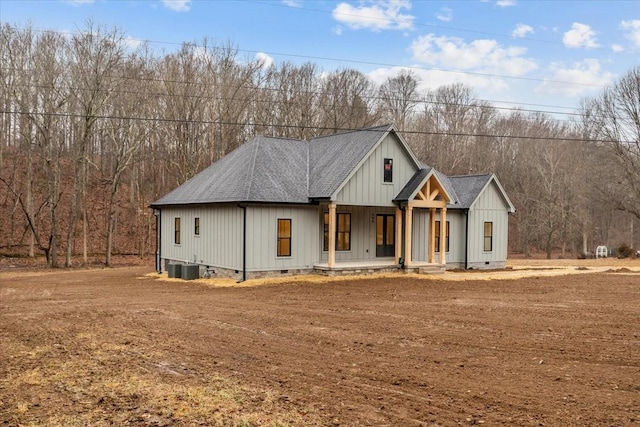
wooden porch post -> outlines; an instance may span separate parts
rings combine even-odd
[[[402,251],[402,212],[400,208],[396,206],[395,219],[395,264],[399,264]]]
[[[335,265],[335,258],[336,236],[336,203],[329,203],[329,211],[328,250],[328,268],[333,268]]]
[[[446,262],[445,256],[446,248],[446,234],[447,230],[446,223],[446,211],[447,211],[446,207],[442,207],[440,215],[440,249],[439,247],[440,253],[440,264],[445,266]]]
[[[429,208],[429,242],[428,263],[435,263],[435,222],[436,224],[435,215],[436,208]],[[442,241],[442,236],[441,239]]]
[[[410,204],[406,208],[405,234],[405,266],[409,266],[412,262],[412,214],[413,208]]]

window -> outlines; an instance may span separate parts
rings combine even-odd
[[[277,256],[282,257],[291,256],[291,219],[278,219],[277,228]]]
[[[393,181],[393,159],[388,158],[384,158],[384,177],[383,181],[386,183],[392,183]]]
[[[351,213],[336,213],[337,220],[336,233],[336,250],[341,251],[346,251],[350,250],[350,237],[351,231],[350,227],[351,223]],[[329,213],[324,213],[324,237],[323,250],[328,252],[329,244]]]
[[[440,250],[441,226],[440,228],[441,222],[436,220],[435,235],[435,252],[439,252]],[[445,252],[449,252],[450,222],[446,220],[445,241]]]
[[[492,243],[493,227],[493,223],[491,222],[484,222],[484,251],[488,252],[492,251]]]
[[[176,244],[180,244],[181,242],[181,218],[179,217],[175,217],[174,220],[174,243]]]
[[[200,218],[198,217],[196,217],[194,221],[194,234],[197,236],[201,235],[200,234]]]

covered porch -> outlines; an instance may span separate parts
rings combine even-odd
[[[331,202],[326,205],[324,234],[326,257],[314,265],[315,270],[328,274],[332,272],[336,274],[365,273],[403,270],[409,272],[426,273],[431,274],[444,272],[446,265],[446,238],[440,236],[440,227],[437,226],[436,217],[439,216],[440,224],[446,224],[446,207],[451,198],[436,176],[429,170],[419,170],[393,201],[396,205],[395,210],[390,210],[386,213],[371,213],[371,222],[375,224],[371,243],[371,255],[375,253],[376,258],[358,259],[344,259],[336,260],[337,247],[344,245],[345,231],[343,222],[338,220],[338,212],[340,208],[337,203]],[[426,259],[418,260],[413,257],[414,231],[414,213],[415,209],[429,209],[429,219],[426,233],[415,240],[425,239],[415,243],[422,245],[423,250],[428,254]],[[350,224],[348,239],[353,238]]]

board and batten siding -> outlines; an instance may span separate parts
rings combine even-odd
[[[469,213],[469,259],[468,264],[469,268],[498,268],[502,267],[506,264],[508,245],[508,205],[500,193],[494,182],[491,182],[477,199]],[[493,246],[491,251],[484,251],[484,222],[493,222]]]
[[[392,201],[410,179],[417,170],[401,143],[395,136],[389,134],[381,142],[337,194],[335,199],[336,203],[341,204],[375,206],[393,206]],[[393,183],[383,183],[383,163],[385,158],[393,159]]]
[[[370,260],[376,258],[376,214],[395,214],[395,208],[354,206],[337,205],[337,213],[351,213],[351,248],[347,251],[335,251],[335,258],[337,262],[344,261]],[[320,214],[318,219],[319,233],[319,248],[322,254],[321,259],[323,262],[327,262],[328,256],[328,252],[323,250],[324,226],[324,213],[328,212],[328,207],[324,205],[320,207]]]
[[[465,241],[465,215],[462,211],[447,210],[446,219],[449,223],[450,230],[449,251],[445,253],[445,258],[447,265],[458,266],[460,262],[464,263]],[[412,246],[412,260],[419,262],[427,262],[430,238],[429,233],[429,209],[413,209],[413,215]],[[435,262],[438,263],[440,254],[436,251],[435,258]],[[440,220],[439,210],[436,216],[436,221]]]
[[[318,206],[261,206],[249,205],[247,209],[247,271],[287,270],[292,269],[312,269],[319,259],[318,222],[319,210]],[[277,257],[277,225],[278,219],[291,219],[291,256]]]
[[[202,265],[238,270],[242,269],[242,233],[243,211],[235,205],[218,205],[210,206],[164,207],[161,212],[161,225],[163,233],[161,237],[161,258],[186,263],[196,263]],[[181,219],[181,244],[174,244],[174,221],[177,216]],[[200,236],[195,236],[195,217],[200,218]]]

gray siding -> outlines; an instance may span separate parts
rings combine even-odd
[[[339,204],[378,206],[393,206],[392,201],[417,170],[399,141],[390,133],[377,147],[338,193],[335,200]],[[393,158],[393,183],[383,183],[383,163],[385,158]]]
[[[319,208],[315,206],[248,206],[247,211],[247,271],[302,269],[313,268],[314,264],[318,262],[320,246],[318,239],[318,224]],[[291,257],[277,257],[277,219],[291,219]]]
[[[347,212],[351,213],[351,250],[347,251],[337,251],[335,256],[336,262],[375,259],[376,257],[376,214],[395,214],[395,208],[354,206],[349,206],[337,205],[337,212]],[[326,205],[321,207],[319,217],[317,220],[319,231],[319,244],[318,246],[322,253],[321,260],[326,262],[328,258],[328,252],[322,251],[323,247],[323,235],[324,213],[329,211]]]
[[[237,270],[242,269],[242,210],[234,205],[218,205],[205,207],[201,206],[169,208],[163,208],[161,212],[161,254],[162,258],[177,261],[194,263]],[[177,216],[181,218],[181,244],[174,244],[174,220]],[[196,217],[200,217],[200,236],[194,236],[194,222]]]
[[[446,220],[450,222],[450,230],[449,251],[445,253],[445,258],[447,265],[451,264],[457,266],[460,262],[464,263],[465,239],[465,216],[463,212],[447,210]],[[429,238],[429,209],[414,209],[413,214],[412,247],[412,255],[413,261],[428,262]],[[439,252],[436,252],[435,263],[439,262]],[[436,213],[436,220],[440,221],[440,214]]]
[[[506,262],[507,256],[508,232],[508,215],[507,211],[508,207],[493,182],[484,191],[476,201],[469,213],[469,263],[471,268],[489,268],[498,267]],[[492,251],[488,252],[484,252],[484,222],[493,222],[493,244]]]

